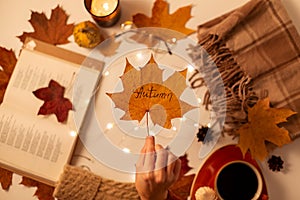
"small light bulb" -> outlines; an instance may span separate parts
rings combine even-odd
[[[143,54],[141,53],[137,53],[136,55],[137,59],[141,60],[142,58],[143,60]]]
[[[70,135],[73,137],[75,137],[77,135],[76,131],[70,131]]]
[[[133,22],[131,21],[125,21],[125,22],[121,24],[121,29],[125,31],[128,30],[135,28],[136,28]]]
[[[192,65],[188,65],[187,67],[189,72],[193,72],[195,69]]]
[[[200,98],[197,99],[197,100],[199,104],[202,103],[202,99]]]
[[[109,130],[113,128],[113,123],[108,123],[106,126],[107,129]]]
[[[104,74],[104,76],[108,76],[110,74],[109,71],[106,71]]]
[[[130,153],[130,149],[126,148],[123,148],[122,151],[126,153]]]
[[[211,124],[209,122],[207,125],[208,128],[211,128]]]

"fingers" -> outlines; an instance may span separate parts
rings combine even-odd
[[[155,168],[154,176],[157,183],[163,183],[163,182],[169,185],[172,185],[179,178],[181,167],[181,160],[177,157],[171,152],[167,150],[160,145],[156,145],[155,148],[157,156]]]
[[[148,136],[145,141],[143,148],[141,149],[139,158],[136,164],[136,171],[139,172],[149,172],[154,170],[155,164],[155,140],[153,136]]]
[[[168,151],[163,148],[162,146],[157,144],[156,146],[155,144],[156,157],[155,170],[159,170],[166,167],[167,166],[168,156]]]
[[[167,150],[166,150],[160,145],[156,145],[155,147],[156,153],[157,159],[156,157],[155,169],[154,173],[155,181],[158,183],[164,183],[166,179],[167,175],[166,172],[167,160],[168,154]]]
[[[175,163],[175,166],[173,171],[174,177],[174,181],[173,179],[174,182],[178,180],[180,174],[181,168],[181,160],[179,159],[177,159]]]
[[[173,182],[177,180],[179,178],[181,167],[181,160],[173,154],[170,152],[168,156],[168,160],[167,173],[169,174],[168,178],[169,180],[167,181],[172,182]]]
[[[152,136],[148,136],[145,141],[144,148],[145,146],[146,152],[154,152],[155,150],[155,138]]]
[[[141,148],[141,153],[138,161],[136,167],[137,172],[141,172],[145,174],[147,180],[153,179],[156,183],[161,183],[165,182],[166,183],[171,184],[177,180],[180,174],[181,162],[175,155],[168,150],[164,148],[160,145],[155,145],[155,141],[153,136],[146,137],[145,143],[142,149]]]
[[[144,166],[146,171],[152,171],[154,170],[156,158],[155,157],[155,143],[154,138],[153,136],[149,136],[146,138],[145,145],[146,150],[145,155]]]

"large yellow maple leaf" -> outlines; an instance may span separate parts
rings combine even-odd
[[[139,28],[144,27],[156,27],[172,29],[172,30],[180,32],[186,35],[188,35],[196,31],[193,30],[185,27],[185,25],[190,18],[191,18],[191,14],[190,14],[192,6],[191,5],[183,7],[180,8],[173,13],[169,15],[169,4],[164,0],[156,0],[152,9],[152,16],[150,17],[140,13],[134,15],[133,17],[133,21],[135,25]]]
[[[266,147],[266,142],[270,142],[280,147],[291,142],[291,139],[287,130],[282,127],[279,127],[278,124],[282,122],[286,122],[288,117],[296,113],[291,110],[286,108],[269,108],[269,98],[264,98],[266,99],[259,100],[256,105],[249,109],[248,116],[248,123],[244,124],[237,130],[237,134],[239,134],[239,139],[238,144],[244,156],[249,149],[251,154],[254,159],[264,160],[268,155],[268,151]]]
[[[112,93],[106,93],[112,99],[115,104],[115,107],[121,109],[126,112],[121,118],[121,120],[138,120],[139,123],[143,119],[145,115],[149,113],[151,119],[154,125],[157,124],[165,128],[169,129],[172,127],[171,120],[175,118],[180,118],[187,112],[195,108],[187,103],[180,100],[180,96],[186,88],[186,76],[187,70],[179,71],[181,72],[176,71],[163,82],[163,70],[159,68],[152,55],[151,58],[147,64],[139,70],[135,69],[126,58],[126,66],[123,75],[120,77],[122,81],[124,90],[122,92]]]

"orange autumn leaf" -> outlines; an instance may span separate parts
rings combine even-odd
[[[49,43],[54,45],[63,44],[69,43],[68,39],[73,33],[74,24],[67,24],[68,17],[69,17],[63,9],[59,6],[58,6],[54,9],[52,9],[51,15],[49,19],[48,19],[44,13],[32,12],[31,14],[31,18],[29,21],[34,29],[34,32],[25,32],[20,36],[18,36],[20,40],[24,43],[26,38],[30,37]]]
[[[0,47],[0,103],[2,102],[6,88],[17,61],[15,54],[12,50],[8,50],[4,48]]]
[[[266,142],[272,143],[280,147],[291,142],[291,139],[287,130],[282,127],[277,126],[279,123],[286,122],[288,117],[296,113],[286,108],[270,108],[269,103],[270,105],[269,98],[264,98],[266,99],[259,100],[256,105],[249,109],[248,116],[248,122],[240,127],[237,131],[239,138],[238,144],[244,156],[249,149],[251,154],[254,159],[264,160],[268,155],[268,151],[266,147]]]
[[[169,129],[172,127],[171,120],[175,118],[180,118],[187,112],[194,108],[194,107],[180,100],[180,96],[186,88],[186,77],[187,69],[179,72],[174,72],[167,80],[163,81],[163,70],[159,68],[152,55],[149,62],[139,70],[135,69],[127,60],[126,66],[123,75],[120,77],[122,81],[124,90],[122,92],[112,93],[106,93],[112,99],[115,104],[115,107],[122,109],[126,113],[120,118],[123,120],[136,120],[139,122],[143,119],[146,114],[149,114],[154,125],[158,124],[162,127]]]
[[[140,13],[134,15],[133,17],[133,21],[135,25],[139,28],[144,27],[157,27],[170,29],[183,33],[183,34],[188,35],[194,32],[194,30],[185,27],[185,26],[187,22],[191,17],[191,11],[192,7],[191,5],[183,7],[180,8],[173,13],[169,15],[169,4],[164,0],[156,0],[152,9],[152,16],[150,17]]]
[[[54,190],[54,187],[50,186],[40,182],[34,180],[26,177],[22,177],[22,180],[20,184],[21,184],[27,187],[37,187],[37,189],[34,195],[37,196],[39,200],[54,200],[53,194]]]
[[[7,191],[9,190],[9,188],[12,184],[12,178],[13,174],[12,172],[2,168],[0,168],[0,181],[2,188],[3,189]]]

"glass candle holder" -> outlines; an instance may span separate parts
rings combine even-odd
[[[104,27],[108,27],[112,26],[119,20],[121,13],[120,3],[119,0],[84,0],[85,7],[95,21],[98,25]]]

